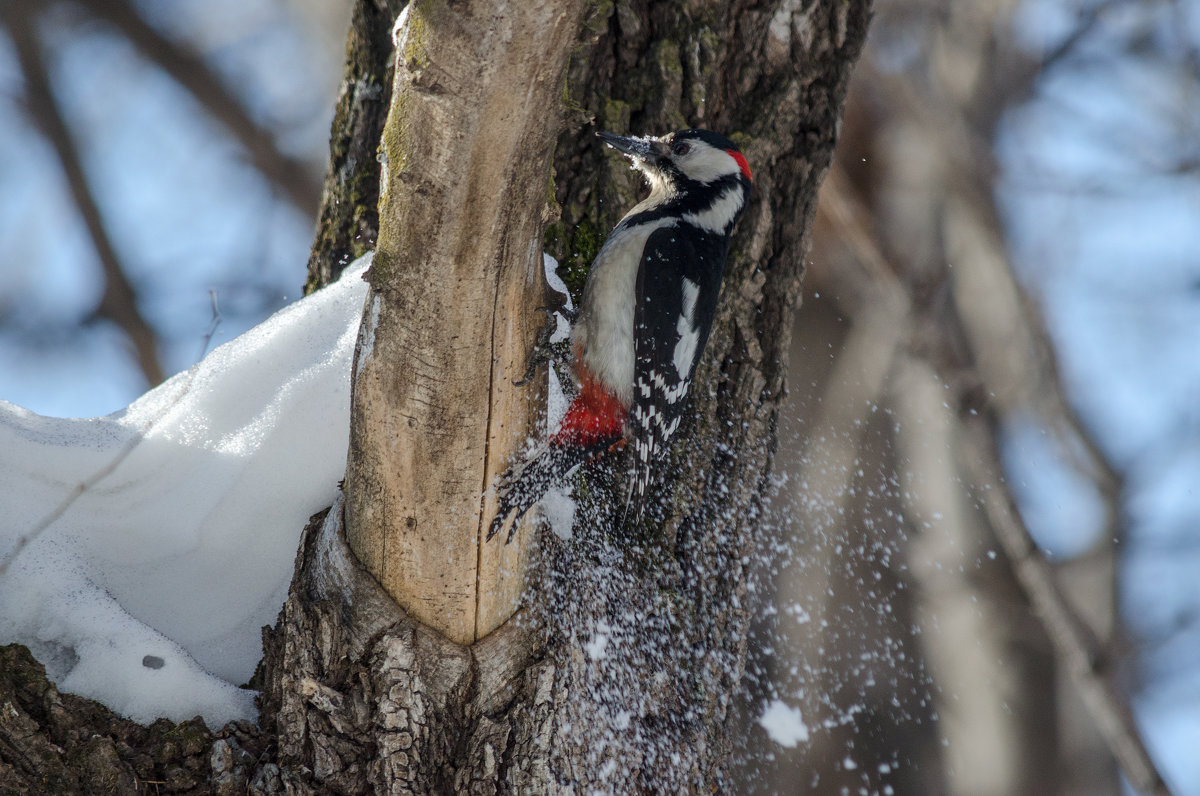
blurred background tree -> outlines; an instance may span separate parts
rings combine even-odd
[[[837,162],[827,179],[792,349],[792,424],[783,429],[774,504],[756,566],[757,632],[739,720],[746,730],[734,772],[745,792],[1036,794],[1121,792],[1111,748],[1080,694],[1108,682],[1131,701],[1151,751],[1178,793],[1200,793],[1199,542],[1200,437],[1194,412],[1200,384],[1197,225],[1200,208],[1200,7],[1178,0],[882,0],[848,102]],[[217,342],[233,337],[301,293],[318,200],[350,3],[297,0],[79,0],[6,0],[0,25],[0,397],[46,414],[91,415],[117,410],[154,383],[193,362],[217,310]],[[1077,625],[1048,624],[1039,586],[1060,590]],[[1013,566],[1025,527],[1042,553]],[[1071,651],[1086,653],[1084,685],[1069,676]],[[638,3],[617,2],[615,13],[636,16]]]
[[[5,189],[0,200],[0,234],[4,255],[0,284],[0,374],[5,399],[51,415],[89,415],[115,411],[159,380],[194,363],[216,302],[222,319],[216,341],[229,340],[300,294],[325,163],[332,98],[338,86],[348,7],[346,3],[216,2],[131,3],[126,0],[95,0],[80,3],[17,0],[5,4],[0,75],[0,171]]]

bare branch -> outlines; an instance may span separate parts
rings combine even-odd
[[[78,150],[54,95],[37,36],[34,5],[24,0],[16,0],[0,5],[0,20],[10,31],[25,82],[25,107],[54,149],[63,169],[73,199],[87,227],[104,270],[106,285],[98,312],[120,326],[133,343],[139,367],[151,386],[163,381],[164,375],[156,349],[156,334],[139,312],[136,292],[126,276],[124,267],[111,241],[98,204],[89,186]]]
[[[852,255],[844,266],[830,270],[839,304],[851,319],[853,325],[836,359],[815,425],[802,453],[802,482],[809,493],[824,496],[835,502],[830,514],[838,516],[847,500],[849,483],[871,407],[880,399],[895,358],[908,336],[911,319],[911,302],[870,230],[870,215],[853,194],[843,170],[834,164],[823,187],[819,212],[833,225],[838,240],[843,242]]]
[[[919,93],[912,81],[899,79],[863,63],[871,79],[884,86],[902,118],[915,120],[943,158],[952,161],[945,190],[960,197],[955,205],[965,209],[973,223],[980,227],[989,248],[999,255],[990,263],[994,272],[989,278],[1017,299],[1010,306],[1015,311],[1004,318],[1007,333],[984,338],[988,345],[1013,349],[1012,338],[1024,341],[1024,384],[990,384],[997,394],[1019,392],[1035,401],[1034,409],[1058,435],[1072,435],[1083,450],[1085,461],[1073,463],[1094,482],[1104,501],[1111,525],[1116,527],[1123,480],[1097,444],[1064,393],[1054,347],[1033,302],[1014,275],[1003,226],[996,209],[990,178],[997,170],[991,142],[995,132],[970,123],[953,104],[937,96]],[[1106,1],[1095,4],[1055,52],[1055,60],[1065,56],[1096,25],[1111,3]],[[864,253],[864,244],[878,248],[866,226],[862,222],[844,239],[861,263],[868,263],[872,258]],[[1012,103],[1031,88],[1032,84],[1004,95],[1004,103]],[[960,314],[969,317],[974,309],[960,306]],[[842,196],[848,196],[848,184],[842,175]],[[840,282],[852,278],[854,274],[838,274]],[[982,248],[971,246],[973,256],[980,255]],[[881,272],[881,265],[872,267],[872,277]],[[831,184],[839,181],[836,170],[830,177]],[[866,208],[856,210],[860,218],[866,216]]]
[[[1041,554],[1020,517],[999,463],[994,436],[980,417],[968,420],[958,419],[954,434],[963,450],[960,458],[993,532],[1013,564],[1017,582],[1042,620],[1057,655],[1074,679],[1111,752],[1134,785],[1144,793],[1164,796],[1170,792],[1150,759],[1127,704],[1105,672],[1105,657],[1095,636],[1067,599],[1049,562]],[[863,315],[881,316],[892,335],[877,336],[873,344],[876,357],[887,350],[889,362],[894,356],[898,340],[910,325],[910,300],[870,229],[870,215],[854,194],[840,168],[833,167],[822,195],[822,210],[853,258],[855,266],[833,269],[831,273],[842,308],[858,323]],[[1038,401],[1038,410],[1077,435],[1084,446],[1090,476],[1105,497],[1111,523],[1116,523],[1120,479],[1083,429],[1064,396],[1040,326],[1026,318],[1008,318],[1009,324],[1028,326],[1038,342],[1026,349],[1042,348],[1033,365],[1041,396],[1049,388],[1049,397]],[[846,371],[842,359],[860,360],[853,331],[835,369],[832,389],[823,402],[827,414],[847,413],[846,401],[836,393],[837,374]],[[1027,303],[1017,303],[1013,308],[1028,316]],[[824,434],[832,433],[821,424]]]
[[[212,317],[211,317],[210,324],[203,337],[199,353],[196,361],[198,362],[203,359],[207,352],[213,338],[223,319],[219,309],[218,294],[216,290],[210,288],[209,293]]]
[[[1076,25],[1059,43],[1044,54],[1037,65],[1037,71],[1030,75],[1028,84],[1015,86],[1010,96],[1010,104],[1017,104],[1011,100],[1018,100],[1026,95],[1032,89],[1034,81],[1045,75],[1060,62],[1073,55],[1077,50],[1081,42],[1096,29],[1104,16],[1114,4],[1111,0],[1101,0],[1078,12]]]
[[[91,13],[113,25],[151,61],[158,66],[195,97],[245,148],[256,168],[282,191],[288,200],[307,217],[315,219],[319,206],[321,183],[309,165],[283,153],[278,149],[274,136],[251,119],[243,105],[230,93],[201,56],[182,43],[172,41],[148,24],[126,0],[75,0]]]
[[[1071,606],[1058,583],[1053,568],[1041,553],[1021,518],[1003,476],[993,437],[982,418],[960,419],[959,437],[964,449],[962,457],[975,492],[1000,542],[1013,565],[1017,580],[1044,624],[1059,659],[1064,662],[1114,756],[1133,785],[1139,792],[1156,796],[1170,796],[1171,792],[1156,768],[1142,740],[1129,707],[1112,681],[1107,658],[1087,624]]]

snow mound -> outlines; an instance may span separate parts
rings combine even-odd
[[[253,692],[236,687],[250,678],[261,655],[260,627],[273,623],[286,595],[300,531],[311,514],[331,504],[344,469],[348,439],[351,360],[367,287],[361,278],[370,255],[352,265],[338,282],[286,308],[118,412],[98,419],[47,418],[0,400],[0,567],[0,642],[27,644],[63,690],[96,699],[140,723],[164,716],[177,722],[200,714],[212,728],[236,718],[254,719]],[[29,536],[65,499],[88,481],[94,481],[61,516],[33,538]]]

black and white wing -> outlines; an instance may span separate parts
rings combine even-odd
[[[654,468],[682,421],[691,381],[709,335],[725,258],[693,245],[688,236],[677,234],[675,227],[663,227],[652,233],[646,241],[637,279],[634,331],[635,365],[633,399],[628,419],[633,458],[629,499],[635,519],[641,515],[643,499],[654,478]]]

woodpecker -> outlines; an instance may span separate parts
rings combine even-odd
[[[745,157],[729,139],[708,130],[687,129],[659,137],[623,137],[600,131],[596,136],[628,158],[649,184],[649,195],[626,214],[609,235],[592,264],[572,332],[573,368],[578,390],[558,430],[532,456],[509,470],[499,481],[500,508],[487,533],[490,540],[513,515],[512,539],[519,517],[576,466],[611,449],[629,446],[632,450],[627,510],[640,517],[644,497],[654,477],[654,468],[683,419],[689,387],[711,330],[733,229],[749,200],[753,179]]]

